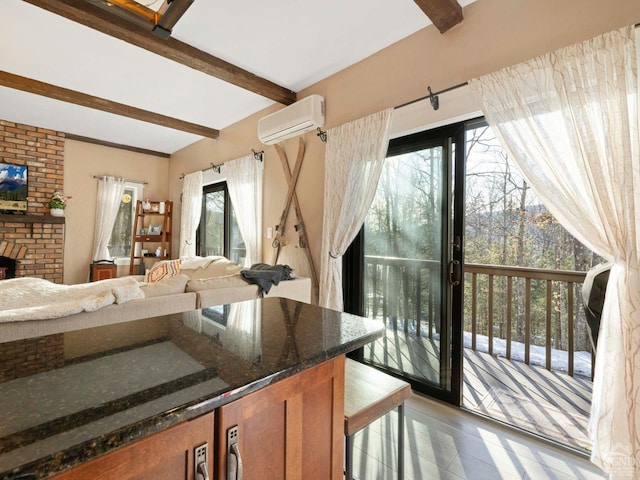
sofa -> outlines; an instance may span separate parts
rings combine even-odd
[[[137,286],[143,293],[140,297],[120,304],[115,303],[92,311],[86,311],[51,319],[33,319],[18,321],[0,321],[0,340],[11,341],[70,331],[80,328],[94,327],[146,318],[172,314],[229,303],[260,298],[260,293],[258,285],[248,283],[242,279],[241,272],[245,269],[223,257],[216,256],[191,259],[180,261],[158,262],[156,269],[163,270],[163,274],[154,276],[153,269],[144,276],[132,276],[137,282]],[[309,278],[300,277],[282,281],[277,285],[273,285],[264,297],[282,297],[309,303],[311,298],[311,282]],[[0,309],[0,320],[3,313]]]

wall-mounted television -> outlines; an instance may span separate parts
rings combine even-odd
[[[0,212],[5,212],[26,213],[27,209],[27,200],[28,190],[27,185],[28,167],[25,165],[17,165],[4,163],[0,163]]]

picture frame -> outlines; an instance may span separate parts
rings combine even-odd
[[[149,225],[147,232],[148,235],[160,235],[161,233],[161,225]]]
[[[28,185],[28,166],[5,163],[0,163],[0,212],[27,214]]]

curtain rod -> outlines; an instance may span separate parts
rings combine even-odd
[[[434,110],[438,110],[439,106],[439,102],[438,95],[469,85],[467,81],[459,84],[446,88],[436,92],[432,92],[430,86],[427,87],[429,92],[429,94],[419,98],[415,99],[394,107],[394,109],[399,109],[427,99],[429,99]],[[637,29],[640,28],[640,23],[637,23],[633,26]]]
[[[124,178],[125,182],[132,183],[136,183],[144,185],[148,185],[148,182],[144,181],[139,181],[133,180],[125,179]],[[103,179],[109,176],[105,175],[92,175],[94,179]]]
[[[432,92],[430,86],[427,87],[429,92],[429,94],[419,98],[415,99],[394,107],[394,109],[398,109],[417,103],[426,99],[430,99],[432,105],[435,111],[439,108],[438,95],[460,88],[468,85],[468,82],[464,82],[459,84],[446,88],[436,92]]]
[[[210,163],[210,166],[201,170],[203,173],[210,169],[218,173],[222,172],[221,171],[221,167],[225,164],[215,165],[214,163]],[[253,156],[255,160],[262,162],[264,158],[264,150],[257,152],[253,149],[251,151]],[[185,178],[185,173],[181,173],[179,179],[181,180]]]

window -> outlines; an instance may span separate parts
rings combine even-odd
[[[119,209],[109,243],[109,253],[114,258],[124,258],[128,259],[130,257],[132,241],[132,235],[136,201],[142,197],[143,184],[130,182],[126,182]]]
[[[197,236],[198,241],[197,248],[197,255],[202,256],[219,255],[224,256],[237,263],[243,263],[246,250],[239,229],[230,199],[226,182],[221,182],[203,187],[203,194],[202,213]]]

